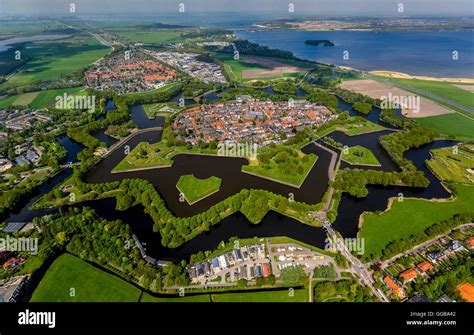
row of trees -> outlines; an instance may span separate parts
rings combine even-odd
[[[385,186],[392,185],[399,186],[422,187],[427,187],[429,184],[429,180],[424,175],[423,171],[411,171],[391,172],[387,172],[369,169],[365,170],[359,169],[342,169],[337,175],[334,185],[335,188],[342,192],[346,192],[355,197],[366,197],[368,193],[367,185],[381,185]]]
[[[340,97],[345,101],[349,103],[353,104],[357,102],[362,102],[367,103],[371,105],[379,106],[381,102],[380,100],[371,98],[371,97],[362,94],[349,90],[347,90],[341,87],[335,87],[331,89],[333,93]]]
[[[403,156],[405,151],[412,148],[417,148],[423,145],[431,142],[435,140],[438,134],[433,130],[413,122],[404,124],[408,131],[404,132],[395,132],[378,139],[380,143],[390,156],[393,161],[399,165],[402,170],[411,171],[416,171],[416,168],[412,162]]]
[[[177,247],[201,233],[209,230],[212,225],[216,224],[226,217],[238,211],[242,212],[251,223],[258,224],[271,209],[284,214],[289,209],[296,212],[305,213],[311,210],[315,210],[317,206],[289,200],[285,197],[263,190],[251,190],[243,189],[238,193],[214,205],[204,212],[188,217],[175,217],[168,209],[164,201],[150,182],[139,179],[126,179],[114,182],[97,184],[91,184],[75,179],[74,184],[84,193],[94,191],[99,193],[114,190],[120,191],[117,197],[117,209],[124,210],[136,204],[141,203],[154,222],[153,230],[160,233],[162,237],[162,245],[169,247]]]
[[[163,268],[158,268],[147,264],[142,258],[139,250],[136,246],[132,236],[131,228],[120,220],[108,221],[97,216],[94,210],[85,207],[83,208],[70,208],[65,212],[52,218],[45,217],[35,219],[43,233],[41,239],[40,256],[46,259],[65,250],[85,260],[116,269],[120,269],[120,274],[129,280],[139,280],[139,284],[146,289],[154,291],[159,291],[167,286],[176,285],[187,285],[189,281],[185,271],[185,263],[175,264],[170,264]]]
[[[396,110],[392,109],[382,109],[380,114],[379,117],[380,120],[397,128],[402,128],[404,124],[404,121],[397,115]]]
[[[360,113],[368,115],[372,110],[372,104],[370,103],[365,102],[361,101],[357,101],[352,104],[353,109]]]
[[[369,292],[366,287],[362,286],[354,280],[342,280],[338,281],[319,282],[314,285],[314,301],[319,302],[339,302],[337,301],[346,302],[373,302],[377,301]]]
[[[413,162],[404,157],[404,152],[411,148],[415,148],[433,141],[437,135],[435,131],[414,123],[406,123],[408,131],[402,132],[395,132],[384,136],[379,139],[382,146],[388,153],[393,161],[398,164],[401,169],[401,172],[388,172],[372,170],[349,169],[345,169],[339,172],[336,178],[334,185],[339,191],[348,193],[354,196],[360,197],[364,197],[368,195],[367,185],[382,185],[386,186],[390,185],[418,187],[427,187],[430,181],[425,177],[423,172],[417,169]]]

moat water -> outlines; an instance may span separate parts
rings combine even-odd
[[[283,196],[294,196],[295,200],[313,204],[320,202],[328,185],[328,168],[331,157],[328,152],[312,144],[303,148],[303,152],[318,154],[318,160],[303,184],[299,189],[242,173],[241,168],[247,161],[241,158],[189,155],[178,155],[174,157],[173,167],[125,173],[111,173],[112,169],[125,157],[125,144],[132,149],[140,142],[156,143],[161,140],[162,130],[154,130],[136,135],[99,163],[89,174],[86,179],[91,183],[103,182],[133,178],[145,179],[151,182],[165,201],[167,206],[176,216],[183,217],[194,215],[206,210],[211,206],[245,188],[264,189]],[[155,258],[169,260],[179,260],[199,251],[215,249],[221,241],[225,241],[232,237],[257,237],[286,236],[324,249],[326,235],[322,228],[308,226],[274,212],[268,213],[260,224],[252,225],[242,214],[237,213],[223,220],[206,233],[200,235],[176,249],[162,247],[160,234],[152,231],[153,221],[140,204],[125,211],[115,210],[115,199],[111,198],[77,204],[77,207],[87,206],[95,209],[100,216],[110,220],[120,219],[130,225],[132,230],[144,244],[148,254]],[[425,166],[425,161],[430,158],[430,149],[455,145],[455,141],[438,141],[405,152],[405,157],[413,161],[417,168],[423,171],[430,181],[430,185],[426,188],[368,186],[369,194],[366,198],[356,198],[343,194],[339,207],[337,219],[333,227],[345,237],[356,237],[358,230],[358,218],[365,211],[383,210],[387,207],[388,199],[402,193],[405,197],[434,198],[445,198],[450,196],[439,181]],[[221,190],[191,206],[184,202],[179,201],[179,193],[176,187],[177,180],[183,174],[193,174],[200,179],[218,175],[222,180]],[[330,136],[347,146],[360,145],[370,148],[381,163],[381,167],[370,167],[387,171],[397,171],[398,167],[378,143],[378,137],[383,136],[393,131],[391,128],[383,131],[355,136],[348,136],[339,132],[333,132]],[[54,213],[55,209],[33,211],[28,208],[41,196],[66,179],[72,173],[68,168],[40,187],[30,200],[25,203],[8,217],[7,222],[30,221],[36,216]],[[81,149],[81,145],[64,136],[58,140],[68,151],[68,161],[76,161],[77,152]],[[134,119],[139,120],[141,128],[156,127],[162,119],[149,120],[142,117],[143,109],[133,108]],[[362,116],[383,125],[378,119],[379,109],[375,109],[367,116]],[[345,102],[339,101],[352,115],[356,114]],[[352,167],[344,163],[343,167]]]

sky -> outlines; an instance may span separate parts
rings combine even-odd
[[[396,16],[401,14],[397,11],[399,2],[404,5],[404,16],[474,16],[474,0],[0,0],[0,15],[60,15],[69,14],[69,4],[74,2],[77,15],[118,13],[129,14],[177,13],[180,2],[184,4],[186,13],[220,12],[234,12],[254,14],[262,13],[279,15],[288,14],[288,3],[294,3],[294,16]]]

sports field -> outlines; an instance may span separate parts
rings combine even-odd
[[[32,295],[31,302],[138,302],[141,294],[141,290],[121,279],[94,267],[93,266],[70,254],[63,254],[55,260],[47,272]],[[71,292],[75,292],[75,296],[71,296]]]
[[[472,211],[472,205],[474,202],[474,185],[460,184],[454,184],[455,200],[432,201],[423,199],[404,199],[403,203],[396,200],[392,202],[391,208],[380,214],[370,212],[363,214],[362,218],[363,222],[358,237],[365,238],[365,249],[364,258],[368,258],[372,253],[379,252],[384,248],[392,241],[407,238],[411,235],[422,232],[428,227],[451,217],[455,214]]]

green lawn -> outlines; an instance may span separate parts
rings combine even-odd
[[[242,171],[295,187],[300,187],[303,183],[313,166],[316,162],[318,157],[314,154],[307,155],[294,148],[283,146],[277,146],[279,147],[272,148],[268,147],[259,149],[258,160],[251,160],[249,165],[242,165]]]
[[[469,172],[468,169],[474,169],[474,144],[461,144],[458,148],[457,153],[454,152],[454,148],[451,147],[432,150],[433,158],[426,162],[428,166],[438,178],[444,181],[451,181],[465,183],[474,183],[474,175]]]
[[[138,302],[141,292],[141,290],[121,279],[94,267],[78,258],[69,254],[63,254],[55,260],[45,275],[32,295],[31,302]],[[71,287],[75,290],[75,297],[70,296]]]
[[[341,127],[346,134],[350,136],[354,136],[357,135],[385,130],[386,128],[364,119],[364,121],[359,122],[351,124],[348,124]]]
[[[187,202],[191,205],[201,200],[209,195],[219,191],[222,180],[220,178],[213,176],[206,179],[199,179],[191,175],[182,175],[179,179],[176,185],[178,189],[183,195]]]
[[[186,295],[182,297],[155,297],[147,293],[143,293],[142,298],[141,296],[140,302],[151,302],[149,303],[156,302],[206,302],[210,302],[210,295],[208,294],[192,295]]]
[[[219,294],[211,294],[212,301],[215,302],[308,302],[308,291],[304,289],[294,289],[292,296],[290,296],[289,290],[268,291],[252,292],[223,293]]]
[[[166,153],[172,149],[165,147],[159,143],[154,144],[150,144],[146,142],[141,142],[111,171],[115,172],[124,171],[142,168],[163,167],[173,165],[173,160],[165,158]]]
[[[469,117],[459,113],[453,113],[451,114],[442,115],[420,118],[415,118],[414,120],[425,126],[432,128],[443,134],[451,135],[460,140],[466,139],[467,140],[474,140],[474,116]]]
[[[358,235],[361,238],[365,238],[365,249],[364,258],[367,260],[372,253],[380,251],[392,241],[406,238],[413,234],[421,232],[430,226],[449,218],[458,213],[472,211],[472,205],[474,202],[474,185],[458,184],[454,184],[455,199],[451,201],[431,201],[423,199],[406,199],[402,202],[395,200],[389,210],[380,214],[374,213],[367,213],[362,215],[363,223]]]
[[[380,166],[382,166],[378,160],[372,152],[368,149],[362,146],[358,145],[357,146],[349,147],[346,152],[344,149],[342,152],[342,160],[350,164],[355,165]]]
[[[426,91],[438,96],[446,98],[460,103],[464,105],[474,107],[474,93],[468,91],[453,85],[459,85],[447,82],[432,81],[413,79],[390,78],[390,82],[391,81]]]
[[[304,289],[295,289],[291,297],[288,290],[249,292],[217,293],[193,295],[194,296],[186,295],[183,297],[172,297],[168,298],[164,297],[154,297],[144,292],[140,302],[251,302],[308,302],[308,291]]]

